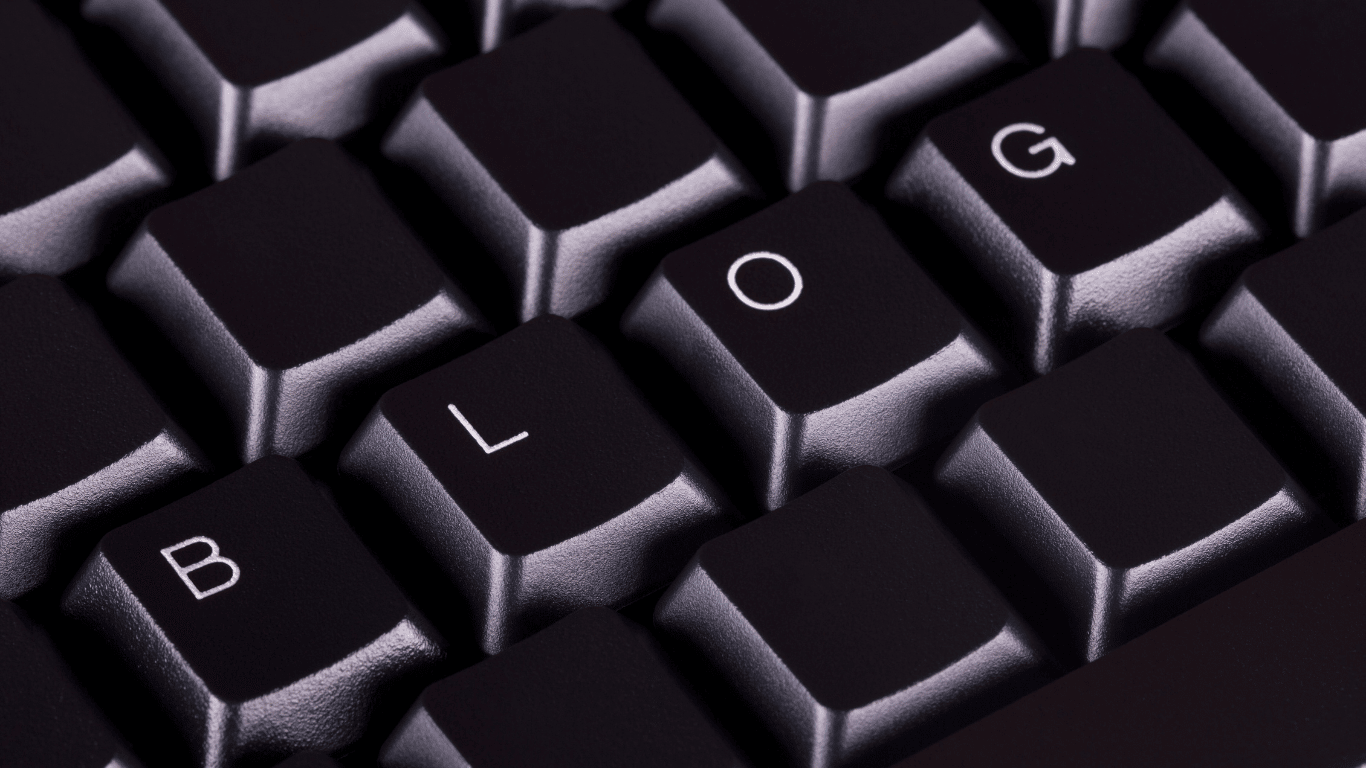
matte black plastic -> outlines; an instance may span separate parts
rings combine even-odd
[[[282,78],[332,57],[380,31],[408,11],[409,3],[404,0],[159,0],[214,66],[228,81],[241,86],[259,85]]]
[[[1202,213],[1232,189],[1218,171],[1145,91],[1140,83],[1103,51],[1082,48],[977,100],[931,121],[925,133],[1008,227],[1049,271],[1067,275],[1085,272],[1152,243]],[[1029,172],[1046,168],[1054,151],[1031,155],[1028,148],[1055,136],[1077,161],[1044,178],[1030,179],[1014,176],[999,163],[991,150],[996,132],[1020,122],[1044,127],[1046,134],[1017,133],[1002,141],[1002,152],[1011,163]]]
[[[41,768],[106,768],[110,763],[122,751],[118,736],[77,686],[50,643],[15,605],[0,600],[0,760],[6,765]]]
[[[133,149],[138,137],[132,120],[92,72],[67,33],[30,0],[10,0],[0,4],[0,70],[7,74],[0,80],[0,177],[0,215],[39,201],[99,171]]]
[[[487,540],[504,554],[519,555],[534,553],[607,522],[673,482],[683,469],[685,457],[680,443],[624,377],[604,349],[569,320],[545,315],[478,349],[388,392],[378,406]],[[490,446],[526,431],[529,437],[492,453],[486,453],[449,410],[453,404]]]
[[[1125,334],[1043,378],[987,403],[979,411],[980,424],[1078,538],[1104,563],[1117,568],[1135,567],[1202,539],[1249,513],[1277,493],[1287,481],[1285,471],[1207,382],[1191,360],[1160,333],[1142,328]]]
[[[373,333],[422,306],[436,295],[446,279],[427,251],[388,204],[368,172],[333,142],[310,138],[296,143],[224,181],[152,212],[146,227],[247,352],[260,364],[283,370],[324,356]]]
[[[533,766],[561,766],[565,768],[705,768],[743,765],[725,739],[675,680],[647,633],[612,611],[592,608],[581,610],[503,652],[426,689],[419,701],[469,765],[481,768],[527,768]]]
[[[1356,524],[1342,531],[896,766],[900,768],[937,768],[1008,765],[1023,768],[1123,768],[1233,766],[1248,768],[1357,765],[1366,753],[1366,663],[1360,650],[1366,643],[1366,525]]]
[[[878,216],[841,184],[822,181],[745,220],[670,255],[662,264],[663,275],[777,405],[791,413],[808,413],[840,403],[885,382],[916,365],[954,340],[965,325],[957,310],[908,255]],[[777,311],[754,310],[739,301],[727,283],[728,270],[737,259],[754,252],[775,253],[790,260],[802,276],[803,288],[794,304]],[[770,259],[747,262],[735,273],[741,291],[757,302],[777,303],[794,292],[794,280],[786,268]]]
[[[1366,68],[1366,51],[1359,43],[1366,30],[1366,5],[1338,0],[1190,0],[1189,6],[1211,32],[1305,131],[1322,140],[1335,140],[1366,129],[1366,104],[1355,98],[1344,98],[1344,88],[1351,92],[1365,84],[1360,75]]]
[[[107,534],[98,547],[182,657],[215,695],[228,702],[244,702],[295,682],[336,663],[395,627],[410,611],[405,598],[310,479],[291,459],[271,457],[254,462],[197,492]],[[201,599],[188,589],[160,551],[198,535],[217,542],[222,556],[236,562],[241,578],[231,587]],[[227,565],[211,564],[189,574],[201,591],[227,582],[232,572]],[[210,554],[208,544],[195,544],[171,554],[185,567]]]
[[[90,311],[78,305],[62,283],[54,278],[31,276],[17,279],[0,289],[0,468],[0,513],[58,492],[110,465],[159,435],[171,422],[126,362],[120,357]]]
[[[817,701],[833,710],[850,710],[865,706],[929,678],[996,637],[1011,616],[1011,609],[934,519],[919,497],[885,470],[863,467],[848,471],[785,506],[702,546],[698,563]]]
[[[1363,342],[1366,338],[1366,235],[1366,213],[1357,213],[1307,240],[1248,269],[1244,274],[1245,285],[1294,340],[1359,409],[1366,408],[1366,357],[1363,353]]]
[[[642,199],[704,164],[718,152],[720,142],[652,63],[636,41],[599,10],[572,10],[492,51],[430,77],[422,84],[422,92],[480,163],[534,224],[552,231],[587,223]]]
[[[855,8],[839,0],[789,0],[780,4],[758,0],[721,0],[801,89],[814,96],[829,96],[863,85],[905,67],[954,39],[987,15],[975,0],[861,0]]]

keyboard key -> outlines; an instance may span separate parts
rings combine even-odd
[[[209,469],[201,454],[164,412],[109,341],[89,311],[78,305],[58,280],[44,277],[21,277],[0,289],[0,458],[0,584],[0,597],[12,600],[45,582],[79,542],[130,508],[177,491]]]
[[[794,765],[816,768],[884,764],[1045,682],[1045,660],[1035,637],[906,486],[884,470],[865,467],[850,470],[779,510],[705,544],[656,607],[656,624],[697,648],[723,674],[790,752]]]
[[[1043,10],[1049,37],[1049,51],[1054,58],[1059,58],[1077,48],[1087,47],[1113,50],[1128,42],[1139,21],[1141,12],[1151,0],[1035,0]]]
[[[889,183],[888,196],[924,210],[948,233],[1011,307],[1025,358],[1040,375],[1130,328],[1173,326],[1197,306],[1218,296],[1256,255],[1265,230],[1258,216],[1133,78],[1103,52],[1079,50],[988,95],[932,121]]]
[[[376,699],[389,687],[428,668],[444,656],[442,641],[408,602],[313,483],[292,460],[272,456],[252,464],[175,503],[106,534],[64,597],[63,611],[91,625],[136,672],[177,723],[205,768],[226,767],[244,761],[278,759],[304,749],[331,751],[345,747],[362,735]]]
[[[153,195],[170,184],[170,172],[157,151],[139,134],[138,128],[89,68],[67,33],[29,0],[13,0],[0,5],[0,112],[7,116],[0,126],[0,240],[0,279],[31,273],[60,275],[84,263],[108,244],[111,226],[133,214]]]
[[[318,752],[301,752],[278,764],[275,768],[338,768],[338,764],[325,754]]]
[[[1332,460],[1338,493],[1353,519],[1366,519],[1366,376],[1360,346],[1366,335],[1366,308],[1361,299],[1366,281],[1366,265],[1361,258],[1361,245],[1366,242],[1366,212],[1359,212],[1298,245],[1250,268],[1204,326],[1200,339],[1206,347],[1236,360],[1263,385]]]
[[[51,768],[140,768],[141,764],[126,749],[113,729],[77,686],[51,644],[38,629],[32,626],[17,607],[0,599],[0,751],[6,765]]]
[[[1366,630],[1366,526],[1354,525],[993,715],[899,764],[895,768],[938,768],[1003,765],[1025,768],[1124,768],[1220,766],[1268,768],[1359,765],[1366,752],[1366,732],[1360,726],[1366,711],[1366,668],[1361,655]]]
[[[937,482],[984,513],[1051,586],[1068,609],[1078,645],[1091,660],[1325,534],[1332,526],[1175,345],[1156,331],[1135,329],[1054,372],[984,405],[936,468]]]
[[[535,320],[483,347],[386,393],[342,456],[341,470],[374,486],[403,519],[432,557],[464,592],[474,612],[483,650],[493,654],[581,606],[621,606],[669,582],[700,544],[734,525],[717,490],[665,424],[651,412],[603,349],[573,323],[555,316]]]
[[[504,0],[472,0],[481,50],[485,52],[490,51],[512,36],[556,13],[573,8],[591,7],[610,12],[623,6],[627,0],[515,0],[511,2]]]
[[[847,468],[862,464],[893,466],[961,427],[981,402],[1003,391],[1004,364],[909,256],[878,217],[841,184],[824,181],[666,258],[622,322],[625,333],[657,348],[721,418],[745,450],[766,508],[774,509]]]
[[[1009,38],[976,0],[867,0],[854,6],[831,0],[795,0],[781,4],[754,0],[661,0],[651,8],[650,23],[682,37],[764,124],[776,146],[787,185],[793,192],[818,179],[848,181],[870,167],[890,138],[894,120],[1019,58]]]
[[[466,298],[449,280],[389,206],[370,176],[335,144],[320,140],[301,141],[244,172],[155,211],[109,272],[109,290],[139,306],[154,321],[222,401],[236,423],[244,461],[270,454],[298,456],[320,445],[336,425],[339,411],[388,371],[461,340],[470,331],[486,327]]]
[[[1366,109],[1358,99],[1343,96],[1365,84],[1366,56],[1358,41],[1366,34],[1366,5],[1338,0],[1192,0],[1183,4],[1146,53],[1149,66],[1179,74],[1209,101],[1282,179],[1295,231],[1301,238],[1366,204],[1366,166],[1360,161],[1366,144]]]
[[[445,37],[416,3],[405,0],[242,0],[206,2],[199,0],[83,0],[83,13],[89,20],[112,27],[146,64],[196,124],[208,154],[211,173],[219,180],[293,139],[308,137],[341,138],[369,122],[387,101],[403,97],[403,80],[413,80],[445,53]]]
[[[744,764],[726,739],[675,680],[657,647],[644,630],[612,612],[601,608],[581,610],[503,652],[428,687],[380,753],[382,768],[527,768],[545,766],[568,768],[741,768]]]
[[[384,142],[385,155],[420,174],[483,242],[508,275],[519,300],[518,315],[523,322],[546,312],[571,317],[603,302],[611,288],[618,263],[634,249],[714,215],[755,193],[746,173],[649,60],[637,43],[604,13],[574,9],[486,55],[479,56],[428,78]]]

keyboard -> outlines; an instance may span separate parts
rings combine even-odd
[[[1332,0],[0,0],[0,765],[4,768],[589,768],[1344,767],[1366,764],[1366,359],[1366,111],[1351,86],[1365,69],[1366,5]]]

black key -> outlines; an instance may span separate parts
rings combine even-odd
[[[472,0],[481,51],[487,52],[501,44],[508,38],[556,13],[573,8],[591,7],[611,12],[625,4],[626,0],[512,0]]]
[[[1301,238],[1366,204],[1366,105],[1350,95],[1366,84],[1366,54],[1359,42],[1366,33],[1366,5],[1338,0],[1192,0],[1184,2],[1147,53],[1148,65],[1180,74],[1232,124],[1279,176],[1290,204],[1294,229]]]
[[[241,453],[246,462],[267,454],[300,455],[324,442],[350,397],[395,368],[462,341],[470,331],[486,327],[474,309],[389,206],[367,172],[330,141],[306,140],[293,145],[241,174],[155,211],[108,274],[110,291],[141,306],[222,400],[237,425]]]
[[[743,221],[667,257],[623,320],[623,331],[658,348],[712,407],[745,450],[764,504],[771,510],[849,467],[864,464],[896,466],[927,445],[957,431],[981,402],[1003,391],[1004,367],[997,356],[901,247],[880,219],[841,184],[821,182]]]
[[[1201,341],[1208,348],[1239,361],[1262,384],[1332,460],[1332,473],[1340,496],[1353,519],[1366,519],[1366,364],[1361,353],[1362,338],[1366,338],[1366,266],[1360,250],[1366,241],[1366,212],[1359,212],[1296,246],[1250,268],[1202,328]]]
[[[203,138],[213,176],[219,180],[290,140],[306,137],[339,138],[369,122],[386,103],[402,97],[402,81],[415,79],[445,52],[445,37],[414,1],[396,0],[82,0],[86,18],[114,28],[149,67],[196,124]]]
[[[549,768],[739,768],[744,765],[727,740],[677,682],[647,632],[613,612],[600,608],[581,610],[503,652],[428,687],[384,747],[379,761],[382,768]]]
[[[1022,768],[1123,768],[1235,766],[1242,768],[1357,766],[1366,754],[1366,670],[1361,651],[1366,642],[1366,527],[1358,523],[1257,576],[902,763],[896,768],[939,768],[1006,765]]]
[[[177,723],[205,768],[225,767],[242,761],[278,759],[304,749],[331,751],[345,747],[361,736],[376,701],[390,687],[427,669],[444,656],[442,640],[414,610],[324,496],[292,460],[274,457],[260,460],[171,505],[106,534],[63,599],[63,611],[93,626],[136,672]]]
[[[0,755],[7,766],[53,768],[140,768],[141,764],[126,749],[116,733],[76,684],[46,637],[12,604],[0,599]]]
[[[1059,58],[1077,48],[1087,47],[1113,50],[1128,42],[1138,23],[1145,5],[1151,5],[1153,0],[1035,0],[1042,9],[1049,38],[1049,51],[1054,58]]]
[[[1081,50],[931,122],[889,184],[888,196],[923,209],[953,238],[1012,308],[1027,358],[1035,373],[1043,373],[1131,327],[1169,327],[1184,318],[1193,308],[1218,296],[1255,255],[1265,229],[1258,216],[1133,78],[1103,52]]]
[[[86,262],[107,243],[111,227],[136,211],[149,197],[170,184],[170,172],[161,156],[140,134],[129,116],[89,69],[68,34],[29,0],[13,0],[0,4],[0,113],[6,116],[0,124],[0,250],[0,279],[28,273],[62,274]]]
[[[474,611],[483,649],[492,654],[581,606],[621,606],[669,582],[700,543],[730,528],[734,522],[717,490],[665,424],[650,410],[603,349],[571,321],[548,316],[525,325],[479,349],[388,392],[342,455],[341,470],[373,484],[467,597]]]
[[[114,515],[176,491],[209,469],[205,459],[162,409],[114,348],[89,311],[77,305],[59,280],[25,276],[0,289],[0,457],[0,598],[13,599],[40,585],[53,574],[60,556]]]
[[[986,514],[1052,587],[1069,610],[1073,634],[1088,659],[1093,659],[1220,590],[1322,536],[1332,526],[1175,345],[1156,331],[1135,329],[1045,377],[985,404],[936,467],[936,481]]]
[[[794,765],[816,768],[885,764],[1038,686],[1045,680],[1045,659],[1036,639],[908,487],[883,470],[865,467],[851,470],[782,508],[704,545],[656,608],[656,624],[697,648],[739,692],[790,753]]]
[[[427,78],[384,142],[385,154],[419,173],[481,239],[507,273],[519,299],[518,315],[523,322],[546,312],[573,317],[606,299],[620,261],[630,251],[718,213],[753,192],[748,176],[626,32],[600,11],[575,9],[489,53]]]
[[[1008,36],[976,0],[865,0],[854,7],[836,0],[791,0],[779,4],[760,0],[661,0],[651,8],[650,23],[681,36],[763,123],[776,145],[786,184],[793,192],[817,180],[849,181],[870,167],[895,133],[896,120],[1019,59]]]
[[[324,753],[316,752],[301,752],[278,764],[275,768],[338,768],[338,764]]]

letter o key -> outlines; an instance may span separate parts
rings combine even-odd
[[[793,304],[801,295],[804,285],[801,274],[794,264],[785,257],[774,253],[761,251],[748,254],[737,259],[730,267],[727,274],[727,283],[737,298],[748,307],[764,311],[773,311],[783,309]],[[756,301],[743,292],[737,281],[738,270],[744,265],[755,260],[771,260],[784,267],[793,278],[793,287],[789,295],[777,302],[771,303],[764,303]]]

